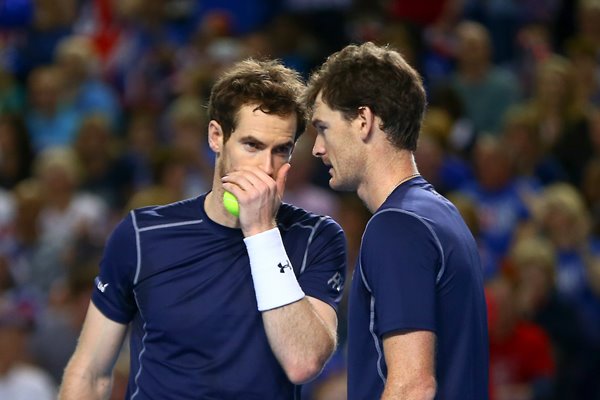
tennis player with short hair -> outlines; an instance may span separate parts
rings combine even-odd
[[[171,204],[133,210],[117,227],[108,241],[86,320],[75,352],[65,372],[60,394],[62,400],[105,398],[110,394],[112,368],[129,326],[130,330],[131,365],[127,399],[245,399],[299,399],[299,384],[317,375],[336,347],[337,309],[345,276],[345,240],[340,226],[329,217],[320,216],[281,202],[291,154],[297,139],[305,129],[306,113],[299,97],[304,87],[296,73],[274,61],[244,60],[225,72],[213,87],[209,105],[208,140],[217,158],[212,190],[198,197]],[[227,212],[222,201],[225,189],[236,196],[240,204],[239,218]]]
[[[355,191],[373,214],[365,229],[350,294],[348,342],[348,400],[401,399],[485,400],[488,396],[488,349],[487,324],[482,272],[476,243],[456,208],[419,175],[413,156],[426,103],[425,91],[418,73],[393,49],[367,43],[359,46],[351,45],[332,55],[310,79],[305,103],[313,109],[312,122],[318,133],[312,152],[330,168],[330,185],[333,189]]]

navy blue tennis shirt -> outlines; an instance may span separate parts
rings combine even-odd
[[[486,400],[488,396],[488,345],[486,308],[483,287],[483,274],[475,241],[456,208],[420,176],[406,182],[395,189],[368,222],[361,244],[360,255],[353,277],[349,306],[349,333],[348,400],[371,400],[380,398],[387,378],[387,367],[383,352],[383,339],[386,334],[418,330],[430,331],[436,334],[435,359],[435,372],[437,384],[436,399],[451,400]]]
[[[107,243],[92,299],[97,308],[110,319],[123,324],[131,323],[130,339],[131,365],[127,399],[187,399],[220,400],[237,399],[254,400],[299,398],[300,387],[290,382],[270,349],[256,301],[249,262],[241,230],[225,227],[210,220],[204,210],[205,194],[196,198],[164,206],[148,207],[132,211],[116,228]],[[341,297],[345,275],[345,242],[343,231],[331,218],[314,215],[288,204],[282,204],[277,216],[277,221],[287,253],[304,294],[327,302],[336,310]]]

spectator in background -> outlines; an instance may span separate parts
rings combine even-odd
[[[498,273],[502,262],[513,240],[531,230],[530,215],[530,210],[517,185],[517,181],[513,171],[509,150],[498,138],[490,136],[482,136],[477,141],[473,155],[473,165],[476,176],[476,180],[465,185],[460,191],[471,198],[475,204],[479,221],[480,237],[491,258],[489,266],[491,270],[486,272],[488,278],[492,277]]]
[[[509,150],[509,154],[516,176],[520,188],[531,195],[539,191],[542,186],[568,179],[563,167],[553,155],[545,151],[535,117],[530,110],[516,106],[508,110],[505,114],[501,140]]]
[[[549,57],[553,55],[554,49],[552,43],[552,33],[549,26],[538,23],[529,23],[520,28],[517,34],[515,46],[516,50],[515,57],[509,61],[511,67],[515,72],[519,80],[521,91],[523,98],[528,98],[534,93],[535,85],[536,71],[540,63],[542,63]]]
[[[600,374],[600,242],[597,237],[591,235],[591,217],[582,197],[575,187],[564,183],[548,186],[542,194],[537,215],[540,232],[550,240],[556,249],[557,263],[556,285],[559,295],[573,306],[582,324],[585,336],[582,344],[585,349],[585,353],[578,382],[578,392],[582,398],[595,398],[600,395],[600,383],[597,378]]]
[[[177,48],[183,44],[181,35],[177,32],[176,26],[169,24],[169,3],[161,0],[128,0],[113,2],[105,6],[117,21],[114,28],[117,33],[115,39],[106,55],[105,72],[106,79],[119,91],[122,105],[126,110],[144,108],[159,113],[167,106],[174,93],[173,81],[178,69]]]
[[[553,399],[588,398],[581,390],[582,379],[585,375],[586,359],[585,344],[583,329],[575,307],[559,295],[556,288],[556,260],[554,248],[548,240],[534,236],[519,241],[511,248],[507,265],[507,272],[513,278],[515,285],[515,291],[514,295],[519,314],[523,317],[541,327],[548,335],[551,341],[556,362],[556,371],[553,392]]]
[[[31,164],[33,160],[33,154],[27,129],[23,120],[19,115],[4,114],[0,113],[0,187],[11,189],[21,181],[29,177],[31,172]]]
[[[40,368],[31,364],[27,360],[28,351],[27,349],[28,339],[34,324],[34,311],[29,303],[23,299],[13,298],[6,293],[0,292],[0,398],[14,400],[52,400],[56,398],[56,386],[46,372]]]
[[[70,36],[61,40],[56,47],[54,59],[56,64],[62,72],[63,80],[62,85],[65,101],[72,104],[76,111],[81,115],[94,114],[104,114],[110,122],[113,129],[119,127],[121,120],[121,110],[118,98],[112,89],[99,78],[99,68],[97,55],[91,40],[83,36]]]
[[[516,79],[508,70],[495,66],[492,62],[492,48],[488,30],[482,25],[474,22],[466,21],[458,24],[456,28],[456,70],[452,76],[450,83],[460,96],[465,108],[466,113],[471,120],[476,134],[496,134],[500,132],[502,119],[504,112],[519,99],[519,88]]]
[[[576,104],[575,87],[573,83],[573,75],[572,66],[567,59],[557,55],[552,56],[540,63],[536,71],[534,92],[532,97],[522,105],[534,115],[540,134],[540,138],[546,151],[552,150],[562,136],[567,127],[576,123],[581,117],[580,104]]]
[[[34,168],[36,177],[39,181],[44,207],[40,216],[41,235],[50,240],[65,243],[74,239],[78,231],[85,231],[94,232],[101,236],[107,232],[102,229],[107,205],[98,197],[80,191],[81,169],[75,154],[70,148],[52,148],[39,155]]]
[[[73,105],[65,101],[64,92],[64,78],[63,73],[59,68],[52,66],[37,67],[28,77],[28,106],[25,118],[34,151],[38,153],[52,146],[68,146],[74,141],[81,117]]]
[[[193,97],[180,97],[172,103],[166,114],[167,132],[167,144],[177,154],[184,167],[183,198],[194,196],[207,190],[212,179],[214,159],[214,154],[210,151],[206,134],[206,119],[201,101]]]
[[[130,177],[125,180],[130,182],[130,187],[126,188],[126,193],[128,197],[135,191],[152,184],[152,161],[154,156],[161,146],[161,141],[159,137],[159,127],[158,117],[145,110],[135,110],[130,113],[129,120],[126,125],[125,137],[120,157],[120,161],[126,166],[125,170]]]
[[[39,0],[33,1],[26,0],[17,2],[11,1],[3,3],[22,3],[15,6],[19,7],[29,3],[31,7],[31,18],[23,21],[19,32],[15,55],[16,73],[17,78],[22,81],[38,67],[51,64],[55,48],[59,41],[70,34],[78,12],[78,0]]]
[[[576,307],[584,324],[584,328],[590,344],[600,345],[600,294],[597,290],[600,286],[595,270],[600,259],[600,240],[590,234],[591,219],[581,194],[571,185],[563,183],[547,186],[540,196],[536,218],[540,233],[549,239],[556,249],[557,261],[557,276],[556,283],[559,294]]]
[[[121,210],[127,200],[128,190],[131,185],[132,172],[128,170],[130,166],[120,155],[121,150],[116,136],[108,118],[102,114],[89,114],[83,118],[73,147],[80,170],[79,190],[98,196],[113,210]]]
[[[29,179],[19,183],[12,191],[14,203],[14,209],[10,221],[11,226],[6,231],[6,235],[2,237],[0,250],[7,264],[16,291],[32,292],[31,296],[37,296],[40,302],[44,303],[47,299],[39,294],[37,282],[42,274],[34,274],[37,265],[45,265],[45,255],[39,241],[38,217],[42,207],[42,201],[39,190],[39,186],[35,180]]]
[[[34,329],[29,343],[33,360],[39,365],[49,372],[53,379],[55,386],[59,384],[64,370],[76,346],[78,336],[82,326],[94,286],[94,279],[98,272],[97,263],[100,254],[96,248],[96,252],[89,252],[85,255],[85,259],[78,260],[67,269],[65,280],[54,286],[53,300],[40,316]]]
[[[505,277],[499,276],[487,285],[486,294],[488,305],[488,318],[490,345],[490,400],[539,400],[551,398],[555,366],[551,344],[548,336],[539,326],[527,321],[520,316],[515,297],[516,294],[514,284]]]
[[[214,81],[223,69],[232,63],[248,55],[241,37],[234,36],[231,18],[225,11],[218,9],[212,10],[206,10],[188,42],[178,50],[176,55],[178,64],[176,83],[177,94],[181,96],[196,96],[207,99],[210,93],[210,89]]]
[[[521,28],[525,25],[534,23],[547,26],[551,26],[558,18],[558,12],[563,1],[559,0],[542,0],[498,1],[490,1],[466,0],[464,4],[464,16],[469,19],[475,19],[487,26],[490,31],[491,39],[496,51],[494,62],[501,64],[509,63],[515,56],[515,43],[518,39]]]
[[[37,226],[39,230],[38,245],[44,249],[45,256],[43,262],[36,263],[31,277],[36,280],[38,286],[42,293],[47,294],[55,282],[66,274],[64,257],[69,245],[81,237],[89,237],[95,240],[105,240],[108,221],[108,208],[101,198],[79,190],[80,176],[80,169],[75,155],[72,150],[64,148],[52,148],[43,152],[38,156],[34,169],[36,178],[39,183],[40,197],[42,201],[42,207],[37,220]]]
[[[568,59],[557,55],[553,55],[540,63],[536,71],[534,96],[517,106],[530,115],[539,132],[542,151],[554,157],[564,168],[568,178],[572,183],[576,184],[580,181],[583,166],[591,158],[593,150],[590,139],[588,118],[589,114],[588,104],[583,104],[577,97],[573,66]]]

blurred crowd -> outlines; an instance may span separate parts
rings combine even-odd
[[[600,0],[41,0],[0,0],[0,399],[52,399],[77,340],[107,235],[130,208],[176,201],[210,189],[214,157],[206,145],[206,102],[213,80],[231,63],[250,56],[277,58],[306,76],[329,55],[348,43],[369,41],[395,46],[424,77],[429,103],[416,155],[420,173],[459,208],[479,244],[486,285],[490,343],[490,391],[492,400],[600,399],[600,91]],[[347,232],[349,281],[369,213],[355,195],[335,193],[327,187],[328,174],[311,154],[313,132],[309,130],[298,142],[284,200],[335,218]],[[340,313],[340,347],[319,379],[305,386],[304,398],[318,400],[345,399],[345,303]],[[127,351],[117,363],[113,398],[121,398],[128,374]]]

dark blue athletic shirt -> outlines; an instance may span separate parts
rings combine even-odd
[[[437,388],[436,399],[451,400],[486,400],[488,396],[488,344],[486,311],[481,267],[475,241],[455,207],[438,193],[420,176],[397,187],[367,224],[361,245],[360,256],[353,276],[349,309],[349,333],[348,400],[378,400],[383,392],[387,374],[382,342],[384,335],[399,331],[429,330],[436,334],[435,365]]]
[[[97,308],[110,319],[123,324],[131,324],[130,341],[131,365],[127,399],[147,399],[258,400],[299,398],[299,388],[290,382],[270,349],[256,302],[249,262],[241,230],[224,227],[210,220],[204,212],[204,196],[164,206],[148,207],[132,211],[117,227],[108,240],[92,299]],[[330,218],[318,216],[284,203],[276,216],[288,256],[305,294],[321,300],[337,309],[345,276],[345,240],[341,227]]]

